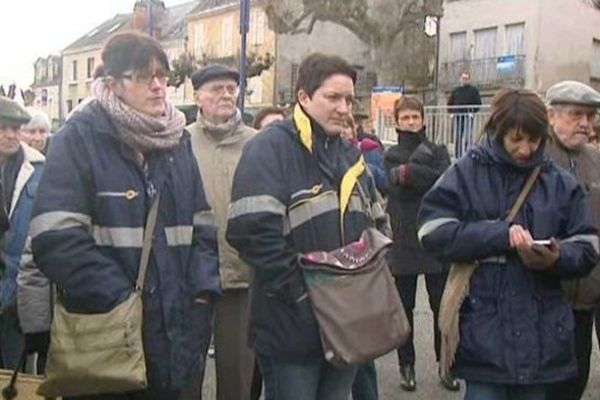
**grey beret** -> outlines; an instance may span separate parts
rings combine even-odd
[[[195,90],[199,89],[202,85],[210,81],[226,78],[230,78],[239,84],[239,73],[231,68],[222,65],[216,64],[210,64],[195,72],[191,78],[194,91]]]
[[[0,120],[3,121],[20,125],[24,124],[30,121],[31,117],[29,113],[26,110],[26,109],[16,102],[6,97],[0,97]]]
[[[546,100],[549,105],[567,104],[586,105],[584,106],[600,107],[600,93],[587,85],[577,81],[562,81],[550,87],[546,93]]]

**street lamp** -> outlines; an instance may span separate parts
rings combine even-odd
[[[247,46],[247,35],[249,28],[250,0],[240,0],[240,34],[241,38],[239,71],[240,77],[240,88],[238,100],[238,106],[243,115],[244,111],[246,89],[247,71],[247,56],[246,52]]]

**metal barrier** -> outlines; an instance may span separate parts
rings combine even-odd
[[[479,106],[425,106],[425,124],[427,128],[427,135],[433,142],[446,145],[452,157],[457,158],[461,157],[468,148],[474,144],[490,114],[489,104]],[[396,128],[393,116],[385,116],[382,112],[378,112],[377,120],[375,124],[377,134],[387,146],[396,142]]]

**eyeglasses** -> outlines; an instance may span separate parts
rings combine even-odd
[[[218,85],[208,86],[202,89],[203,90],[207,91],[212,94],[218,96],[218,95],[222,95],[226,93],[232,96],[237,96],[239,89],[237,85],[233,84],[229,85]]]
[[[159,70],[152,73],[146,72],[142,72],[127,74],[122,74],[121,77],[132,81],[138,84],[149,85],[153,82],[155,78],[157,79],[160,84],[166,84],[168,81],[168,72],[163,70]]]

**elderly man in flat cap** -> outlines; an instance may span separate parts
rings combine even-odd
[[[2,208],[0,212],[3,227],[2,231],[8,228],[3,236],[2,251],[2,277],[0,281],[0,347],[2,368],[15,369],[20,358],[24,340],[20,330],[17,314],[17,286],[16,282],[21,258],[28,234],[34,194],[41,176],[45,158],[41,153],[18,140],[21,126],[29,122],[31,118],[27,111],[17,103],[5,97],[0,97],[0,196]]]
[[[589,195],[597,226],[600,227],[600,151],[587,143],[592,135],[598,109],[600,105],[600,93],[587,85],[574,81],[562,81],[547,89],[546,97],[548,106],[548,114],[554,142],[548,149],[548,153],[554,161],[572,173],[580,184]],[[577,400],[581,398],[585,389],[589,376],[592,341],[594,311],[600,304],[600,268],[598,265],[587,278],[563,282],[563,291],[573,308],[576,350],[578,366],[578,375],[571,379],[550,386],[547,396],[548,400]],[[553,340],[552,336],[562,334],[558,331],[549,333],[548,340]],[[562,329],[573,329],[568,326]]]
[[[207,196],[214,213],[215,223],[218,229],[221,286],[222,296],[215,308],[215,329],[214,334],[217,387],[217,400],[233,400],[250,399],[255,365],[254,354],[247,344],[249,269],[239,258],[238,254],[225,240],[226,225],[234,174],[244,145],[256,132],[243,124],[241,111],[236,106],[239,89],[239,76],[238,72],[222,65],[213,64],[205,67],[194,73],[192,77],[195,101],[199,110],[196,122],[187,127],[192,139],[192,147],[197,160]]]

